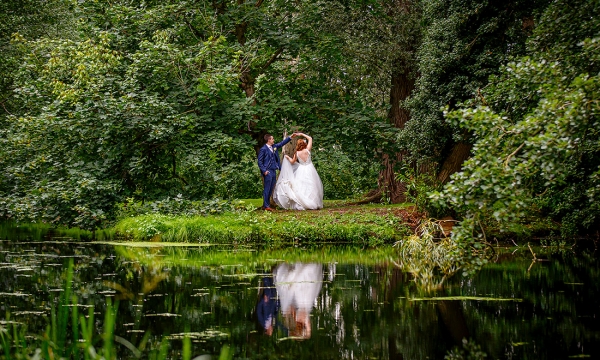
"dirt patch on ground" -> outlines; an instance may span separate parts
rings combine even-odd
[[[416,229],[419,225],[421,221],[425,216],[424,214],[419,212],[414,208],[408,209],[397,209],[393,212],[395,216],[402,219],[405,224],[410,227],[411,231],[416,232]]]
[[[349,205],[345,206],[332,208],[326,208],[319,211],[321,212],[325,212],[329,214],[350,214],[369,213],[384,216],[391,215],[397,218],[403,223],[405,224],[414,232],[422,219],[426,216],[417,210],[414,206],[400,208],[398,207],[385,207],[369,208],[359,205]]]

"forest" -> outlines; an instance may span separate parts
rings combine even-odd
[[[335,0],[327,1],[261,0],[101,1],[79,0],[4,0],[0,10],[0,219],[14,221],[33,221],[92,230],[112,226],[129,203],[152,208],[210,206],[211,201],[259,198],[263,187],[255,158],[267,132],[279,139],[297,129],[312,135],[315,142],[314,160],[323,181],[326,199],[351,199],[358,202],[412,203],[431,218],[452,217],[461,221],[452,235],[458,239],[485,239],[485,227],[491,224],[505,230],[516,224],[548,223],[563,236],[596,235],[600,222],[600,143],[599,132],[600,50],[600,0],[486,0]]]
[[[0,359],[448,359],[520,359],[599,358],[600,276],[600,0],[0,0],[0,312]],[[265,208],[258,154],[267,141],[280,142],[298,131],[313,138],[311,158],[323,184],[324,202],[309,211]]]

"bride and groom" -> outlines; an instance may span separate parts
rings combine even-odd
[[[270,204],[271,195],[279,207],[286,209],[300,210],[319,209],[323,208],[323,185],[311,159],[312,137],[302,133],[294,133],[275,145],[273,135],[266,134],[264,138],[266,143],[260,150],[258,156],[258,165],[264,180],[263,201],[263,209],[269,211],[273,210]],[[285,155],[282,164],[279,158],[278,150],[288,143],[296,136],[301,136],[305,139],[297,140],[296,151],[292,157]],[[279,179],[276,178],[276,170],[280,170]]]

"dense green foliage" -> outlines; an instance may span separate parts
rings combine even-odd
[[[423,41],[417,52],[419,76],[415,90],[407,104],[412,116],[400,138],[401,144],[417,159],[432,159],[438,161],[444,160],[454,142],[468,139],[468,134],[444,119],[442,108],[448,105],[452,110],[458,103],[477,97],[480,89],[486,86],[489,76],[498,72],[500,66],[507,63],[512,57],[523,54],[525,41],[541,8],[549,2],[545,0],[508,2],[500,0],[481,1],[471,0],[436,0],[423,2]]]
[[[12,60],[21,63],[11,74],[13,102],[20,104],[14,112],[3,114],[2,144],[0,160],[5,171],[1,174],[0,191],[6,200],[0,210],[5,218],[36,219],[92,229],[114,219],[116,204],[130,197],[143,201],[157,201],[180,194],[191,200],[212,198],[259,197],[261,184],[255,162],[256,141],[266,130],[276,134],[297,124],[314,136],[320,152],[336,147],[334,154],[321,156],[330,163],[322,165],[327,197],[337,197],[367,190],[373,185],[374,167],[368,161],[377,134],[370,129],[377,120],[366,106],[352,100],[329,78],[319,71],[319,64],[339,63],[339,56],[325,34],[309,33],[314,11],[310,4],[298,8],[284,0],[266,5],[192,1],[162,3],[122,1],[112,3],[80,2],[71,8],[76,36],[65,38],[62,33],[47,37],[24,38],[27,34],[12,34]],[[341,175],[336,172],[351,155],[353,165]],[[341,144],[340,136],[361,139],[357,142]]]
[[[385,191],[392,162],[408,198],[433,216],[450,215],[464,220],[454,239],[485,239],[485,224],[503,228],[543,217],[562,224],[563,234],[588,233],[598,226],[599,159],[598,150],[598,21],[588,16],[598,11],[598,1],[534,1],[408,0],[302,1],[157,1],[119,0],[111,2],[52,0],[39,5],[32,1],[4,1],[0,7],[0,168],[0,218],[35,221],[92,229],[110,225],[120,216],[153,212],[159,208],[173,214],[197,214],[234,209],[236,203],[213,199],[258,198],[263,188],[254,157],[265,133],[275,134],[276,139],[295,128],[315,137],[314,159],[329,199],[355,197],[377,187]],[[471,157],[442,191],[440,172],[456,173],[465,157]],[[462,144],[462,158],[453,152]],[[462,250],[473,249],[469,240]],[[431,189],[434,202],[427,201]],[[390,163],[385,154],[394,154]]]
[[[600,94],[600,53],[598,31],[600,24],[597,18],[586,16],[600,10],[600,3],[593,1],[556,1],[546,9],[527,44],[527,56],[518,58],[503,68],[498,76],[493,77],[479,100],[464,105],[462,109],[448,114],[448,119],[474,134],[475,142],[472,158],[465,163],[463,172],[457,174],[443,192],[434,196],[467,216],[460,231],[466,230],[468,237],[474,231],[483,237],[479,223],[490,217],[503,224],[525,221],[532,216],[548,216],[563,223],[562,230],[565,235],[592,231],[599,226],[600,214],[597,199],[600,182],[599,102]]]

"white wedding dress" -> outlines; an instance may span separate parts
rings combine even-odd
[[[312,329],[310,315],[321,289],[323,281],[323,272],[321,264],[311,263],[300,263],[290,264],[282,263],[275,268],[273,274],[274,282],[279,299],[281,312],[283,316],[283,324],[287,328],[289,336],[301,339],[307,339],[311,337]]]
[[[280,307],[283,313],[290,312],[290,309],[301,310],[308,314],[312,311],[315,301],[319,294],[323,283],[323,270],[321,264],[313,263],[296,263],[292,264],[282,263],[277,266],[274,270],[274,282],[280,302]]]
[[[323,206],[323,186],[320,178],[312,162],[310,150],[308,156],[305,162],[298,155],[296,164],[292,164],[284,157],[279,177],[277,181],[273,195],[274,200],[278,206],[285,209],[302,210],[308,210],[321,209]]]

